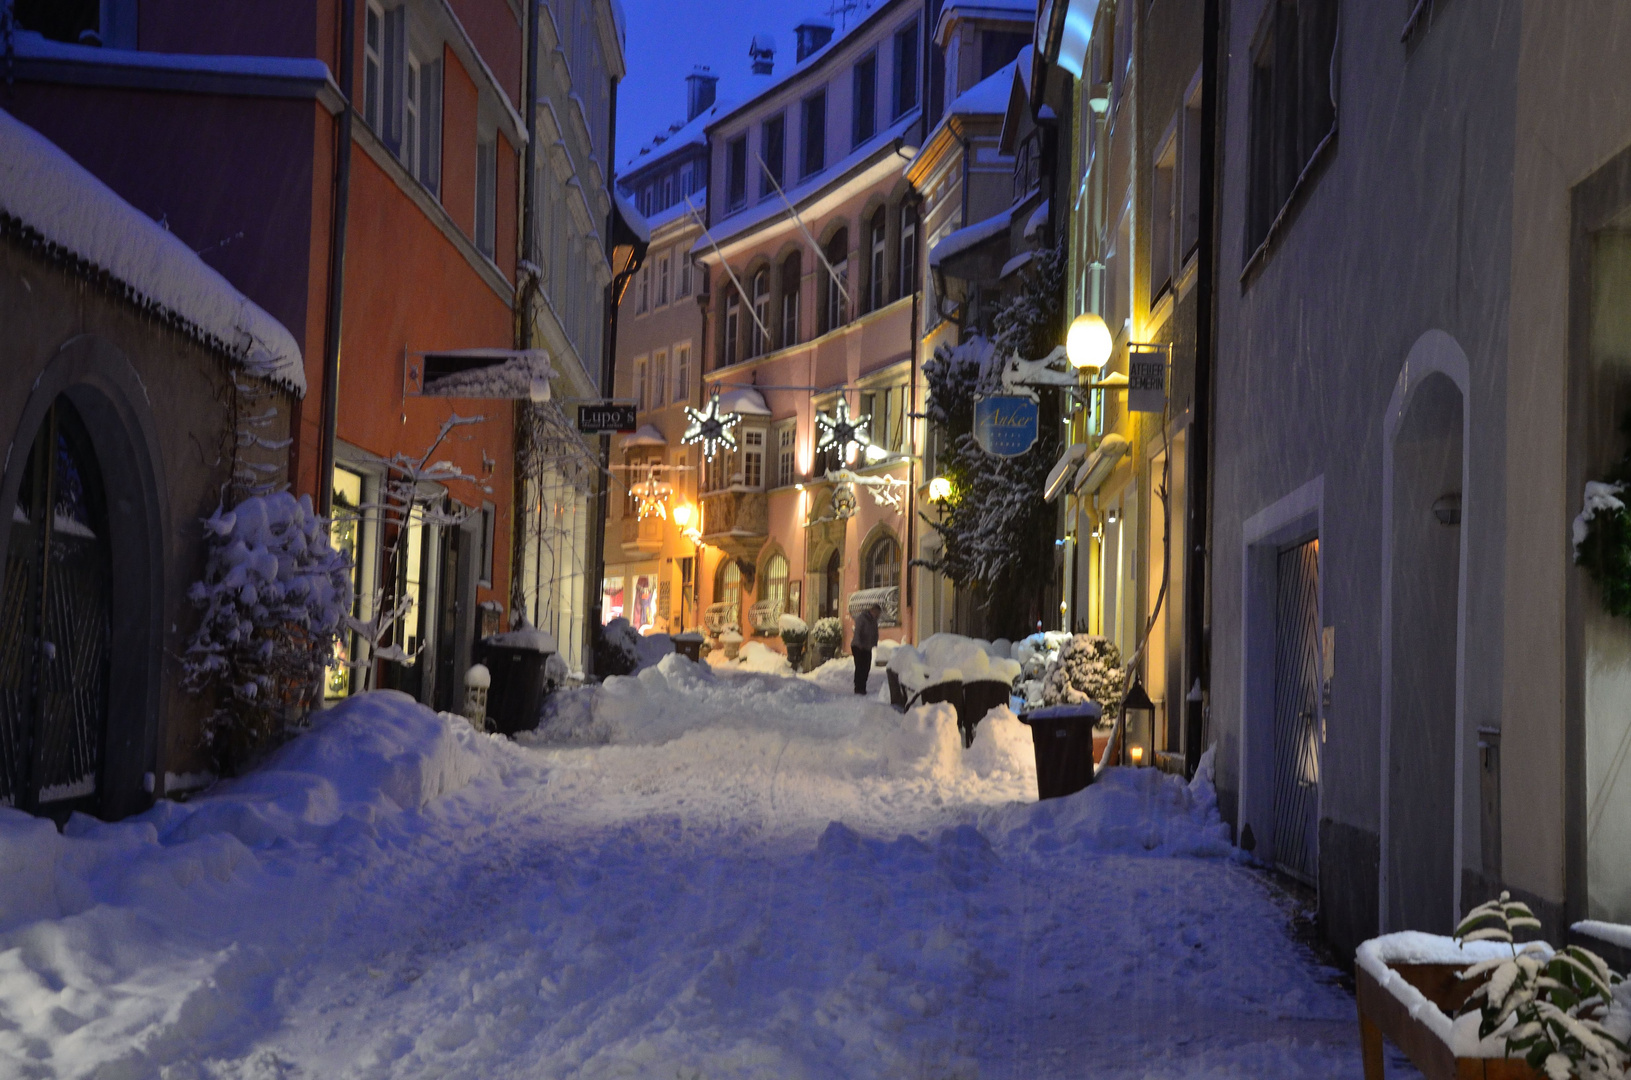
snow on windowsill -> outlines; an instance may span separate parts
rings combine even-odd
[[[306,384],[299,345],[287,329],[201,260],[183,241],[131,205],[35,130],[0,110],[0,214],[37,233],[47,244],[110,275],[128,288],[133,302],[177,317],[202,340],[233,356],[246,370],[304,395]]]

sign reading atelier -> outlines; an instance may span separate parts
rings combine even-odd
[[[600,402],[579,405],[577,426],[580,432],[588,434],[626,433],[636,431],[636,405],[613,402]]]
[[[1142,350],[1134,345],[1129,352],[1127,408],[1130,412],[1165,413],[1166,403],[1167,355],[1165,349],[1152,349]]]
[[[1028,451],[1037,441],[1039,430],[1038,402],[1022,396],[991,396],[976,401],[974,408],[974,433],[977,443],[990,454],[1006,457],[1015,457]]]

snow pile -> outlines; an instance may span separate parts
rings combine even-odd
[[[994,643],[949,633],[937,633],[924,641],[919,649],[903,643],[895,648],[886,665],[911,693],[949,681],[970,682],[992,680],[1012,684],[1021,674],[1021,664],[1008,658],[1009,644],[1005,641]]]
[[[660,632],[640,636],[636,644],[637,658],[637,671],[655,666],[666,656],[675,653],[673,641],[669,635]]]
[[[551,633],[533,627],[524,621],[516,629],[488,636],[485,640],[488,644],[507,648],[553,654],[558,652],[556,640]]]
[[[521,355],[425,380],[422,390],[424,396],[434,397],[548,400],[548,387],[554,372],[548,357],[540,355]],[[460,355],[457,351],[440,355]]]
[[[39,234],[45,242],[102,271],[128,287],[132,301],[180,319],[206,341],[236,357],[245,368],[303,395],[306,387],[299,345],[287,329],[203,262],[186,243],[136,209],[36,131],[0,109],[0,214]]]
[[[1230,841],[1229,826],[1220,819],[1212,777],[1212,752],[1208,749],[1194,780],[1186,784],[1182,779],[1152,768],[1113,768],[1102,771],[1092,785],[1073,796],[992,810],[982,820],[981,829],[1016,850],[1046,857],[1067,851],[1244,859]],[[993,712],[979,728],[978,733],[1001,714]]]

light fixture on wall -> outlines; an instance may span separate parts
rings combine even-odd
[[[1067,333],[1066,350],[1068,360],[1072,367],[1078,370],[1089,369],[1096,371],[1103,368],[1107,363],[1113,350],[1113,338],[1103,318],[1095,313],[1084,313],[1076,317],[1071,323]]]
[[[928,497],[931,502],[942,502],[948,500],[952,494],[952,485],[950,480],[943,476],[936,476],[930,482],[928,488]]]
[[[1440,497],[1432,504],[1432,511],[1439,524],[1447,526],[1457,526],[1461,523],[1462,509],[1462,498],[1460,492],[1451,492]]]

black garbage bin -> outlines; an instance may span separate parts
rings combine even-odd
[[[492,639],[483,639],[476,643],[475,658],[489,669],[491,680],[487,703],[488,729],[507,736],[537,727],[546,691],[546,664],[552,653],[538,648],[498,643]]]
[[[965,748],[971,747],[977,726],[992,709],[1011,704],[1011,686],[1005,682],[993,679],[967,680],[963,685],[963,699],[958,708],[959,726],[963,734]]]
[[[695,663],[701,662],[701,648],[704,639],[702,635],[694,632],[687,632],[675,635],[670,638],[676,652]]]
[[[1077,705],[1059,705],[1040,708],[1022,715],[1020,719],[1031,727],[1038,779],[1039,799],[1045,799],[1066,796],[1082,790],[1092,782],[1094,774],[1093,731],[1102,715],[1102,709],[1096,702]]]

